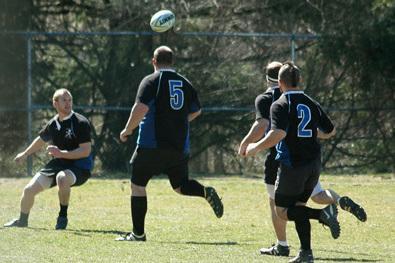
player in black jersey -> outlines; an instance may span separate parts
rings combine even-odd
[[[276,181],[275,194],[275,203],[277,215],[284,220],[294,221],[301,245],[300,253],[289,262],[314,262],[313,255],[311,249],[311,228],[309,219],[315,219],[329,227],[333,238],[338,238],[340,234],[340,227],[337,217],[337,209],[335,204],[329,205],[323,209],[313,209],[305,205],[319,179],[321,161],[320,147],[317,137],[318,129],[323,137],[329,137],[335,134],[334,126],[318,103],[307,96],[298,87],[300,76],[300,71],[292,62],[286,62],[279,71],[279,84],[282,94],[280,98],[272,104],[270,112],[271,116],[271,129],[262,140],[248,145],[246,152],[247,156],[256,154],[260,150],[267,149],[276,145],[277,154],[276,158],[280,163],[280,171]]]
[[[15,157],[16,162],[20,162],[30,155],[38,151],[47,143],[50,143],[47,147],[48,154],[54,158],[42,169],[36,174],[24,189],[21,200],[21,208],[20,217],[4,225],[6,227],[27,227],[29,213],[33,205],[35,196],[42,191],[57,185],[60,205],[60,210],[55,228],[59,230],[67,228],[67,211],[70,197],[71,187],[78,186],[84,184],[92,174],[90,172],[93,167],[93,160],[91,152],[91,127],[89,121],[83,116],[72,111],[72,94],[66,89],[60,89],[55,91],[53,98],[53,105],[58,114],[49,121],[39,133],[39,136],[22,152]]]
[[[278,73],[282,65],[280,62],[274,61],[268,64],[266,68],[266,77],[268,89],[264,93],[257,96],[255,100],[255,112],[256,116],[255,121],[247,135],[243,138],[238,151],[239,155],[245,156],[245,151],[249,143],[253,143],[258,141],[264,136],[266,132],[270,130],[270,106],[281,96],[281,92],[278,86]],[[286,222],[276,215],[274,199],[275,199],[275,183],[279,166],[279,161],[275,160],[277,153],[275,147],[271,147],[264,163],[264,179],[269,197],[269,201],[271,213],[271,217],[277,240],[277,242],[268,248],[260,248],[260,254],[278,256],[288,256],[290,251],[286,236]],[[366,214],[363,208],[354,202],[350,197],[344,196],[339,196],[336,192],[331,189],[323,189],[319,181],[313,191],[310,197],[315,203],[328,205],[329,204],[339,204],[342,209],[351,213],[357,217],[360,221],[366,221]],[[321,133],[316,136],[322,139],[329,137]]]
[[[202,113],[197,93],[188,80],[173,69],[173,52],[168,46],[160,46],[154,52],[152,63],[155,71],[141,81],[133,108],[125,128],[120,134],[120,141],[125,142],[128,136],[132,134],[133,130],[139,126],[139,135],[137,141],[137,146],[131,160],[132,167],[131,188],[131,210],[133,225],[133,231],[125,236],[117,238],[118,241],[146,241],[144,227],[147,208],[146,186],[149,180],[154,176],[162,173],[167,175],[174,191],[183,195],[204,197],[209,203],[219,219],[223,214],[223,204],[213,187],[205,187],[195,180],[189,179],[188,172],[189,138],[189,123]]]

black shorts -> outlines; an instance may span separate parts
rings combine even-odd
[[[318,158],[311,162],[306,165],[298,167],[292,167],[280,164],[280,171],[276,181],[275,190],[275,202],[276,206],[283,207],[289,207],[294,206],[297,202],[301,202],[306,203],[310,197],[313,190],[317,183],[319,179],[321,167],[321,162],[320,158]]]
[[[265,176],[264,179],[265,183],[271,185],[275,185],[276,180],[278,172],[279,167],[280,165],[279,161],[275,160],[276,155],[276,151],[273,152],[271,149],[270,152],[266,157],[264,165],[264,172]]]
[[[171,149],[153,149],[137,147],[131,159],[132,171],[131,182],[136,185],[145,187],[153,176],[161,174],[167,174],[173,189],[180,187],[181,183],[188,179],[188,166],[189,156],[179,151]]]
[[[81,169],[73,165],[71,161],[66,161],[59,159],[53,159],[47,163],[39,172],[41,174],[46,176],[50,178],[52,178],[52,182],[50,186],[51,187],[52,187],[56,186],[57,182],[56,181],[56,175],[60,172],[65,170],[69,170],[74,174],[76,178],[76,182],[72,185],[72,187],[77,186],[79,186],[83,184],[89,179],[91,175],[90,170],[82,169]]]

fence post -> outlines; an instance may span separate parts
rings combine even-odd
[[[28,34],[27,37],[27,125],[28,143],[29,145],[32,141],[32,75],[31,77],[32,71],[32,38],[30,34]],[[31,155],[27,159],[27,172],[28,176],[32,176],[32,168],[33,164]]]
[[[292,33],[291,38],[291,58],[292,62],[295,62],[295,35],[296,34]]]

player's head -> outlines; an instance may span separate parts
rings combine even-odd
[[[284,65],[280,68],[278,76],[279,81],[279,85],[282,90],[285,88],[297,88],[299,84],[300,80],[300,69],[292,62],[288,61],[282,64]]]
[[[166,46],[161,46],[156,49],[155,49],[152,60],[154,67],[159,68],[171,67],[172,66],[174,62],[173,53],[172,49]]]
[[[266,79],[268,84],[273,86],[276,85],[277,87],[278,83],[278,75],[279,71],[283,64],[281,62],[275,61],[271,61],[266,67]]]
[[[72,110],[72,96],[69,90],[63,88],[55,91],[53,95],[53,105],[56,110],[57,110],[58,114],[64,115],[66,116],[70,114]]]

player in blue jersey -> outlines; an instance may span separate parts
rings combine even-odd
[[[255,110],[256,116],[255,121],[248,133],[243,139],[240,145],[238,153],[244,157],[246,149],[249,143],[253,143],[259,141],[264,136],[266,132],[270,130],[270,106],[282,95],[278,83],[278,73],[283,63],[273,61],[267,65],[266,70],[267,90],[263,93],[257,96],[255,102]],[[264,179],[269,197],[269,201],[271,213],[271,217],[277,240],[277,242],[268,248],[261,248],[260,253],[265,255],[282,256],[288,256],[290,251],[286,236],[286,222],[277,216],[275,212],[275,183],[280,162],[276,160],[277,152],[275,147],[271,147],[264,163]],[[315,203],[322,204],[339,204],[342,209],[351,213],[361,221],[366,221],[366,214],[363,208],[354,202],[350,197],[344,196],[340,197],[336,192],[330,189],[323,189],[319,181],[311,194],[311,198]],[[325,135],[320,133],[317,137],[325,138]]]
[[[55,228],[59,230],[66,229],[68,221],[67,213],[71,190],[71,187],[82,185],[90,178],[93,165],[93,160],[91,152],[91,128],[90,123],[85,117],[80,114],[76,113],[72,110],[72,94],[66,89],[60,89],[55,91],[53,98],[53,105],[58,114],[47,123],[39,133],[39,136],[22,152],[15,157],[15,161],[20,162],[30,155],[38,151],[48,142],[47,153],[53,157],[32,179],[24,189],[22,195],[20,217],[4,225],[6,227],[28,227],[28,216],[33,205],[35,196],[44,190],[53,187],[57,185],[60,205],[60,210]]]
[[[137,146],[131,160],[132,167],[131,188],[131,210],[133,226],[132,232],[122,237],[117,238],[118,241],[146,241],[146,236],[144,227],[147,208],[147,201],[146,186],[149,180],[154,176],[162,173],[167,175],[174,190],[178,193],[184,195],[201,197],[206,199],[219,219],[223,214],[223,205],[215,189],[211,187],[205,187],[195,180],[189,178],[188,172],[189,146],[189,123],[201,114],[201,108],[197,93],[188,80],[176,72],[173,67],[173,52],[168,46],[160,46],[154,52],[152,62],[155,72],[147,76],[141,81],[137,94],[136,99],[125,127],[120,134],[120,140],[125,143],[128,136],[132,134],[133,130],[139,126],[139,133],[137,141]]]
[[[317,139],[317,133],[321,133],[321,137],[330,138],[335,132],[335,128],[332,122],[321,108],[319,104],[306,95],[299,87],[300,71],[292,62],[286,62],[279,71],[279,84],[282,94],[272,105],[270,109],[271,123],[271,129],[264,138],[255,143],[250,143],[245,151],[247,156],[253,155],[264,149],[268,149],[276,145],[277,154],[276,158],[280,163],[280,170],[276,181],[275,192],[275,205],[276,213],[281,219],[294,221],[301,246],[298,255],[289,262],[313,262],[314,258],[311,248],[311,230],[310,219],[315,219],[329,227],[333,238],[338,238],[340,234],[340,227],[337,217],[337,208],[335,204],[329,205],[323,209],[314,209],[306,206],[307,201],[311,195],[319,179],[321,164],[320,144]]]

